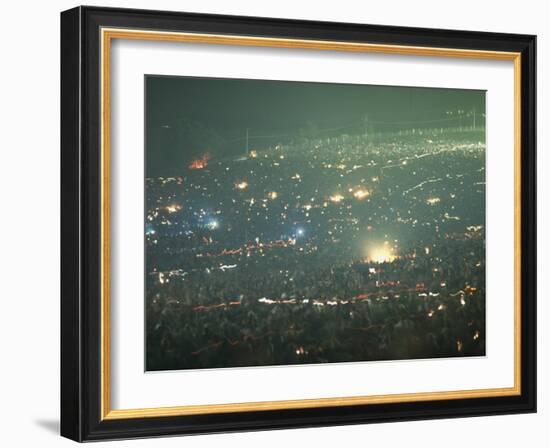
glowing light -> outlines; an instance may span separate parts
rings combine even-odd
[[[385,245],[371,247],[368,251],[368,261],[371,262],[380,263],[391,262],[398,258],[394,253],[392,249],[388,244],[383,244]]]
[[[468,231],[473,232],[478,232],[482,230],[483,226],[481,225],[477,225],[475,226],[468,226],[467,229]]]
[[[268,193],[268,198],[272,200],[276,199],[278,197],[278,193],[276,191],[272,191]]]
[[[223,271],[221,272],[225,272],[225,270],[230,269],[236,268],[237,266],[237,264],[232,264],[234,265],[224,265],[220,266],[220,268],[219,269]]]
[[[187,167],[190,169],[205,169],[208,164],[209,158],[210,160],[210,154],[206,153],[200,158],[192,161],[190,165]]]
[[[248,186],[248,182],[244,181],[241,181],[235,184],[235,188],[239,190],[245,190]]]
[[[305,232],[303,228],[298,228],[296,232],[296,235],[299,236],[303,236]]]
[[[180,210],[181,208],[181,206],[176,204],[174,204],[166,207],[166,210],[170,213],[174,213]]]
[[[329,197],[330,201],[336,203],[337,203],[341,202],[344,198],[344,196],[340,194],[337,193]]]
[[[207,223],[207,227],[212,230],[214,230],[218,228],[219,226],[219,222],[217,220],[213,219]]]
[[[249,154],[250,157],[253,158],[257,158],[258,156],[258,154],[256,150],[251,150]]]
[[[362,200],[370,196],[370,192],[368,190],[364,189],[357,189],[353,194],[354,197],[359,200]]]
[[[440,198],[438,197],[427,198],[426,202],[428,205],[432,205],[432,206],[440,202]]]

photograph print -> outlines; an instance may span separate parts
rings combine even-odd
[[[185,77],[146,75],[145,80],[145,211],[144,215],[146,371],[152,371],[485,356],[485,234],[486,172],[485,91],[471,90],[262,80]]]

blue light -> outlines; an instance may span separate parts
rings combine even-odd
[[[212,230],[214,230],[218,228],[219,227],[219,223],[216,219],[212,219],[207,223],[207,227]]]

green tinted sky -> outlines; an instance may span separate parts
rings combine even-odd
[[[445,111],[461,109],[467,111],[475,109],[478,114],[485,109],[485,92],[470,90],[375,86],[234,79],[146,76],[146,159],[148,176],[176,175],[181,173],[193,158],[207,151],[214,157],[243,153],[245,129],[250,127],[250,135],[286,134],[280,137],[251,139],[251,146],[263,146],[289,140],[308,124],[322,130],[344,127],[334,131],[321,131],[322,135],[359,132],[366,114],[370,120],[387,123],[374,126],[379,129],[415,126],[409,122],[419,122],[416,127],[426,127],[421,121],[446,119]]]

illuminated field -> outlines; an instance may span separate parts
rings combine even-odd
[[[174,125],[154,124],[147,155],[151,171],[146,179],[145,244],[146,264],[145,281],[147,370],[159,370],[470,356],[485,355],[485,133],[478,114],[476,126],[464,126],[472,117],[461,109],[450,114],[448,107],[432,126],[413,127],[390,120],[391,126],[358,120],[358,126],[345,130],[329,125],[326,131],[310,124],[289,134],[247,131],[240,137],[222,139],[202,122],[186,121],[176,135]],[[265,119],[270,127],[287,116],[268,112],[260,99],[246,99],[254,113],[225,109],[217,125],[222,133],[226,122]],[[195,148],[181,164],[174,163],[181,156],[178,141]],[[156,153],[166,135],[177,136]],[[393,93],[395,105],[408,103]],[[215,113],[205,107],[204,117]],[[482,94],[470,95],[482,102]],[[213,96],[208,104],[219,105]],[[423,103],[428,111],[432,103]]]

